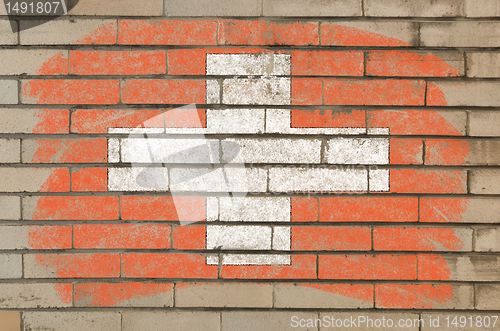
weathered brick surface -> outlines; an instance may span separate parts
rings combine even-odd
[[[497,1],[493,0],[465,0],[465,13],[467,17],[496,17],[500,16],[500,5]]]
[[[0,149],[3,153],[0,157],[0,163],[19,163],[20,161],[20,142],[22,142],[18,139],[1,139],[0,142]]]
[[[474,309],[473,300],[474,290],[472,286],[468,285],[429,284],[407,284],[403,285],[393,284],[375,285],[375,307],[380,308],[419,309]]]
[[[414,255],[404,255],[383,254],[379,255],[344,255],[346,256],[335,255],[329,256],[323,255],[318,258],[319,268],[318,275],[320,279],[369,279],[373,280],[377,279],[394,280],[413,280],[417,279],[417,257]]]
[[[18,93],[18,81],[14,80],[0,80],[0,104],[17,104],[19,100]]]
[[[362,16],[362,8],[361,1],[357,0],[344,0],[332,2],[319,0],[298,1],[296,0],[289,1],[285,0],[263,0],[263,15],[266,16],[341,16]]]
[[[475,286],[476,294],[475,305],[477,309],[482,310],[500,310],[500,303],[497,298],[500,293],[500,286],[498,285],[481,284]]]
[[[60,45],[76,43],[81,44],[115,44],[117,36],[117,28],[116,21],[107,19],[92,19],[88,20],[54,20],[40,25],[36,25],[37,21],[20,21],[21,31],[19,35],[21,45]]]
[[[417,0],[409,2],[404,0],[366,0],[364,6],[366,16],[399,17],[457,17],[462,16],[463,0],[441,0],[437,1],[429,0]]]
[[[47,74],[47,68],[43,66],[46,61],[55,56],[57,57],[58,61],[57,74],[67,74],[67,67],[68,53],[67,51],[53,50],[26,50],[4,49],[0,51],[0,56],[4,64],[0,70],[0,75],[23,75],[21,74],[32,75]]]
[[[174,298],[174,285],[170,283],[156,282],[141,283],[137,282],[109,283],[102,282],[100,283],[83,283],[74,285],[74,305],[78,307],[154,307],[161,308],[173,306]]]
[[[399,76],[422,77],[429,76],[434,77],[438,76],[451,77],[464,75],[464,57],[462,53],[454,52],[421,52],[399,51],[374,51],[367,53],[366,74],[372,76]]]
[[[418,27],[415,23],[402,21],[401,22],[385,21],[353,21],[347,22],[339,21],[337,22],[325,22],[321,23],[321,41],[322,45],[355,46],[405,46],[418,45]],[[365,31],[369,33],[373,33],[373,36],[366,37]]]
[[[493,78],[500,77],[500,54],[493,52],[471,52],[466,54],[467,58],[467,77],[488,78]]]
[[[105,139],[41,139],[33,140],[25,139],[22,143],[22,155],[23,163],[99,163],[106,162],[107,158],[107,148]]]
[[[97,254],[35,254],[25,255],[23,260],[24,266],[24,274],[25,278],[115,278],[120,276],[120,256],[117,254],[95,253]]]
[[[27,312],[23,314],[23,322],[25,330],[40,330],[47,329],[57,331],[75,331],[85,329],[98,330],[121,331],[121,314],[118,312],[57,312]]]
[[[205,0],[201,1],[193,0],[184,1],[180,0],[165,0],[165,10],[167,16],[230,16],[234,17],[239,16],[260,16],[262,11],[261,0],[242,0],[234,1],[223,0],[209,1]]]
[[[489,328],[492,330],[496,330],[500,329],[497,323],[493,323],[496,320],[497,312],[491,313],[469,313],[453,313],[449,314],[443,313],[439,314],[427,313],[423,313],[420,317],[426,322],[421,329],[425,331],[434,330],[439,325],[445,328],[449,327],[450,328],[457,326],[460,330],[469,331],[473,331],[479,328]],[[489,327],[484,326],[489,324]]]
[[[428,87],[427,100],[427,104],[431,106],[465,106],[488,107],[500,106],[500,97],[495,93],[500,87],[500,83],[494,81],[490,82],[465,82],[465,81],[458,84],[455,82],[432,82],[441,91],[434,94],[434,87]]]
[[[464,228],[440,228],[406,227],[402,228],[400,227],[380,228],[376,227],[373,231],[373,244],[375,250],[388,251],[397,251],[401,250],[416,251],[472,251],[473,230]]]
[[[37,226],[0,226],[0,249],[9,250],[14,250],[35,248],[40,249],[51,249],[55,248],[62,249],[66,248],[67,249],[72,247],[71,240],[72,231],[70,226],[49,226],[45,227]],[[36,240],[38,243],[32,243]]]
[[[434,165],[475,165],[492,166],[500,164],[500,156],[497,154],[489,152],[492,150],[498,150],[500,147],[500,141],[492,140],[425,140],[426,152],[426,157],[425,164]],[[466,158],[459,156],[465,154],[461,151],[467,151],[468,156]]]
[[[498,310],[499,250],[497,225],[500,221],[498,135],[498,72],[497,68],[498,22],[490,18],[498,10],[493,2],[478,1],[484,8],[474,8],[469,1],[432,0],[396,1],[375,0],[303,1],[288,0],[209,1],[147,0],[142,4],[123,1],[74,0],[71,15],[43,23],[20,18],[22,32],[12,33],[5,17],[0,22],[0,83],[0,309],[22,310],[24,330],[280,330],[293,329],[294,315],[313,324],[300,329],[327,330],[316,322],[329,313],[339,317],[360,314],[370,317],[417,318],[446,308],[471,317],[477,310]]]
[[[81,16],[158,16],[162,16],[163,12],[163,0],[152,0],[142,1],[140,4],[133,1],[108,1],[104,2],[96,0],[85,0],[77,1],[71,0],[69,5],[77,5],[70,11],[70,15]]]
[[[28,80],[22,81],[22,92],[21,103],[28,104],[49,104],[53,105],[70,104],[115,104],[119,102],[120,98],[119,80],[79,80],[73,79],[51,80],[37,79],[39,80]],[[46,93],[51,90],[64,91],[64,94]]]
[[[455,22],[421,22],[420,33],[421,46],[432,47],[498,47],[500,42],[497,37],[500,32],[500,24],[497,22],[486,21],[486,22],[460,21]]]
[[[0,311],[0,322],[2,326],[5,331],[21,331],[21,313],[18,311]]]
[[[475,230],[475,251],[484,252],[496,252],[500,251],[500,233],[499,229],[495,228],[480,228]]]
[[[418,322],[420,315],[412,313],[369,312],[341,312],[333,311],[331,312],[320,312],[319,317],[322,322],[321,326],[318,330],[325,331],[332,328],[342,328],[346,330],[355,330],[372,331],[382,327],[385,330],[411,330],[413,331],[420,330]],[[392,324],[392,327],[388,326]]]
[[[63,192],[69,191],[69,173],[67,168],[58,168],[56,172],[53,171],[56,169],[44,168],[12,168],[2,167],[0,170],[0,175],[3,179],[0,185],[0,192],[38,192],[42,191]]]
[[[123,20],[118,23],[119,29],[118,44],[138,45],[216,45],[217,22],[213,21],[205,21],[197,22],[177,20],[159,20],[155,21],[141,20]]]
[[[497,271],[500,263],[499,257],[493,255],[471,256],[466,256],[444,255],[440,256],[423,254],[419,256],[418,261],[419,275],[419,279],[424,280],[446,280],[469,281],[498,281],[500,277]],[[446,261],[447,269],[435,268],[428,268],[429,265],[442,264]]]
[[[149,75],[166,73],[166,53],[163,51],[135,51],[113,51],[109,52],[105,51],[71,51],[69,55],[69,73],[79,75]]]
[[[1,132],[6,133],[33,133],[46,134],[67,133],[69,129],[69,111],[62,109],[42,110],[32,109],[8,108],[0,109],[0,115],[2,119],[0,126]],[[46,120],[50,118],[50,122]]]
[[[0,19],[0,44],[3,45],[13,45],[18,44],[18,38],[17,34],[12,32],[11,24],[9,20],[4,19]],[[14,23],[14,26],[17,27],[17,23]],[[4,7],[3,10],[5,10]],[[4,15],[6,14],[1,14]]]
[[[22,254],[0,254],[0,279],[10,279],[8,278],[18,279],[22,277]]]
[[[260,284],[228,283],[224,284],[214,283],[176,283],[176,307],[242,307],[265,308],[273,308],[273,284]]]
[[[119,201],[118,197],[84,196],[43,196],[41,197],[29,196],[23,198],[23,213],[24,219],[31,220],[42,220],[44,219],[57,220],[117,220],[119,213]]]
[[[470,192],[473,194],[499,194],[500,190],[500,171],[491,169],[486,170],[475,170],[470,172]]]
[[[177,312],[173,311],[165,312],[159,311],[155,312],[135,311],[127,311],[122,313],[122,331],[137,331],[147,329],[147,330],[156,331],[164,330],[166,325],[171,331],[192,330],[220,331],[220,313],[214,312]]]
[[[222,331],[238,330],[245,331],[255,331],[259,330],[264,331],[268,331],[280,329],[281,330],[295,330],[297,326],[293,328],[291,321],[293,316],[297,315],[296,312],[222,312]],[[315,319],[318,317],[317,313],[309,312],[302,312],[299,317],[307,320],[308,319]],[[318,327],[303,327],[302,330],[312,331],[313,330],[318,330]]]
[[[274,306],[278,308],[373,308],[373,286],[369,285],[333,284],[305,284],[276,284],[274,291]]]
[[[72,303],[71,296],[72,284],[50,283],[41,283],[4,283],[0,284],[0,308],[51,308],[71,307]]]
[[[496,125],[500,119],[500,113],[493,111],[472,111],[469,116],[469,134],[472,136],[500,136],[500,129],[498,125]]]

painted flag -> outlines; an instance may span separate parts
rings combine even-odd
[[[200,47],[124,51],[70,50],[69,60],[57,54],[39,69],[46,75],[73,74],[78,78],[34,79],[23,82],[23,101],[48,107],[38,111],[37,133],[71,133],[74,137],[34,139],[25,143],[25,158],[33,163],[53,163],[61,166],[36,169],[39,192],[52,192],[23,199],[24,216],[31,220],[71,221],[71,225],[33,227],[28,231],[31,248],[50,250],[25,257],[28,278],[67,278],[79,281],[56,288],[63,298],[74,290],[76,305],[111,306],[146,297],[145,305],[167,305],[169,291],[191,293],[195,287],[214,294],[226,285],[235,294],[239,285],[261,288],[274,284],[275,307],[310,308],[462,308],[472,289],[467,285],[441,283],[454,277],[449,257],[438,252],[470,250],[472,230],[427,223],[455,222],[469,208],[466,198],[439,198],[441,194],[467,194],[467,176],[464,171],[430,166],[453,165],[467,158],[468,146],[457,140],[444,141],[437,136],[464,136],[464,111],[436,110],[447,103],[445,93],[427,77],[459,76],[460,71],[435,55],[406,50],[341,50],[319,46],[318,23],[272,23],[256,21],[223,21],[155,22],[133,20],[120,22],[119,45],[195,45]],[[378,47],[412,46],[409,42],[348,26],[322,24],[322,45]],[[84,43],[114,43],[107,26],[78,41]],[[72,105],[69,111],[50,105]],[[240,279],[247,285],[224,281]],[[214,28],[218,30],[217,40],[212,40]],[[55,249],[70,249],[66,252],[49,252]]]

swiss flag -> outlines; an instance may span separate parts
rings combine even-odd
[[[50,172],[40,190],[54,193],[33,198],[29,220],[75,220],[76,225],[34,229],[31,236],[33,248],[55,249],[70,248],[57,242],[71,232],[73,249],[96,250],[82,253],[38,254],[36,268],[53,270],[59,278],[247,279],[293,281],[306,288],[313,288],[369,303],[375,300],[380,308],[433,308],[452,305],[456,286],[429,282],[450,279],[448,264],[436,251],[462,249],[461,234],[447,227],[422,227],[416,222],[440,222],[460,212],[452,207],[461,201],[424,196],[429,195],[466,193],[463,171],[423,169],[423,139],[404,136],[455,136],[464,134],[455,124],[456,114],[423,107],[447,104],[439,89],[421,77],[456,76],[459,71],[433,55],[402,51],[354,51],[310,50],[304,46],[315,45],[314,29],[306,23],[299,29],[292,23],[287,34],[280,25],[250,30],[247,25],[262,26],[262,22],[233,21],[220,36],[228,46],[210,47],[197,40],[199,48],[137,51],[75,51],[69,62],[75,75],[118,75],[124,78],[31,80],[23,83],[24,97],[44,105],[60,104],[77,105],[68,116],[70,132],[58,132],[64,111],[51,109],[40,110],[38,128],[46,133],[73,133],[81,136],[37,140],[31,163],[82,163],[81,167],[68,173],[65,165]],[[366,46],[409,46],[404,42],[365,31],[333,25],[323,31],[333,44],[358,46],[359,40],[366,40]],[[133,31],[118,38],[124,43],[154,44],[158,37],[135,21],[125,26]],[[279,45],[302,46],[288,50],[264,47],[269,31],[275,31]],[[47,75],[59,74],[61,57],[55,56],[40,69]],[[91,291],[103,306],[108,293],[100,287],[88,286],[82,292]],[[63,183],[70,175],[72,196],[56,194],[69,191]],[[167,287],[145,292],[144,296],[172,289]],[[104,36],[96,32],[87,37],[98,42]],[[377,284],[378,280],[401,281],[401,284]],[[439,140],[429,139],[425,142],[440,148]],[[468,149],[456,146],[464,158]],[[205,26],[206,20],[189,24]]]

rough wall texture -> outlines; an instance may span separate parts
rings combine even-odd
[[[500,197],[500,80],[500,7],[496,0],[343,0],[339,1],[257,0],[167,0],[123,1],[80,0],[67,16],[36,26],[21,16],[15,19],[21,31],[13,34],[4,8],[0,8],[0,191],[0,331],[39,330],[69,331],[216,330],[375,330],[500,329]]]

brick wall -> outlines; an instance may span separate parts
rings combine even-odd
[[[452,328],[455,315],[467,317],[461,330],[483,329],[491,318],[490,329],[500,329],[500,322],[492,324],[500,310],[500,169],[500,93],[500,3],[494,0],[233,0],[143,0],[80,0],[67,16],[38,25],[20,16],[14,19],[21,32],[13,33],[4,6],[0,10],[0,331],[161,330],[329,330],[332,320],[387,319],[406,325],[343,324],[339,329],[427,330]]]

